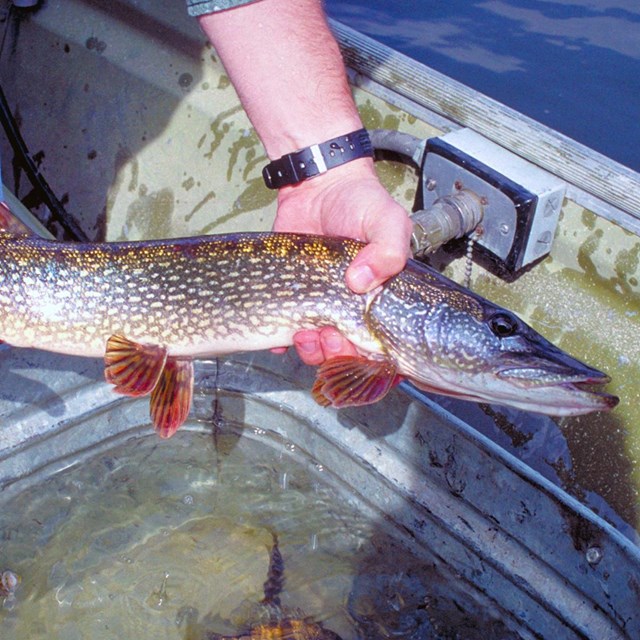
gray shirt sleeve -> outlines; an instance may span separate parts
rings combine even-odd
[[[197,17],[208,13],[212,13],[252,3],[260,0],[186,0],[187,8],[189,15]]]

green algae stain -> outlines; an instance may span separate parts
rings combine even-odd
[[[397,131],[400,125],[400,118],[395,115],[389,114],[384,117],[382,127],[383,129]]]
[[[131,203],[128,208],[122,239],[135,237],[146,238],[155,238],[172,237],[172,221],[175,205],[174,192],[169,188],[164,188],[154,192],[147,193],[147,189],[141,187],[138,199]]]
[[[216,195],[214,191],[209,191],[200,202],[198,202],[195,206],[185,217],[185,222],[189,222],[196,213],[212,200],[216,198]]]
[[[385,187],[391,194],[395,194],[405,184],[406,174],[406,166],[400,163],[388,161],[380,161],[376,163],[376,171],[380,180]]]
[[[262,178],[256,178],[248,181],[247,185],[235,202],[232,211],[224,215],[219,216],[213,221],[202,229],[202,233],[211,233],[215,231],[222,231],[221,227],[227,223],[232,221],[239,216],[248,212],[264,209],[275,201],[277,194],[271,190],[267,189],[264,184]]]
[[[267,189],[261,176],[248,181],[247,185],[234,204],[234,211],[245,212],[255,210],[262,209],[270,205],[276,200],[277,194],[274,190]]]
[[[245,168],[243,172],[243,180],[247,181],[253,170],[258,166],[264,166],[267,162],[267,156],[263,152],[257,153],[256,149],[252,149],[247,152],[245,160],[246,164]]]
[[[382,128],[383,124],[383,117],[380,111],[372,105],[371,101],[367,101],[359,106],[359,110],[361,118],[365,127],[371,129]]]
[[[592,230],[595,228],[597,218],[594,214],[585,209],[582,213],[581,218],[583,224],[587,229]]]
[[[242,106],[238,105],[230,109],[222,112],[213,120],[210,126],[210,130],[213,137],[209,147],[209,151],[204,154],[204,157],[211,160],[214,154],[219,147],[226,134],[229,132],[233,123],[226,120],[242,110]]]
[[[231,83],[229,77],[225,74],[221,74],[219,78],[218,86],[216,87],[220,90],[223,90],[227,88]]]
[[[631,248],[619,250],[612,266],[615,274],[607,278],[599,272],[594,257],[601,247],[604,236],[604,230],[597,228],[583,243],[580,247],[577,255],[578,263],[584,272],[594,283],[598,283],[608,289],[617,291],[638,298],[637,293],[634,289],[638,286],[638,273],[640,266],[640,243],[635,243]]]
[[[138,185],[139,177],[139,163],[137,159],[133,159],[131,163],[131,178],[128,187],[128,192],[134,192]]]
[[[601,279],[593,259],[593,255],[598,249],[603,237],[604,233],[602,229],[596,229],[584,242],[579,248],[577,256],[578,263],[585,273],[591,275],[597,279]]]
[[[638,282],[636,276],[640,262],[640,243],[636,243],[631,249],[624,249],[619,251],[614,264],[615,272],[618,278],[618,283],[625,292],[630,292],[633,287],[637,286]]]
[[[195,183],[195,179],[193,177],[189,177],[182,182],[182,187],[187,191],[194,187]]]
[[[243,150],[246,152],[244,160],[246,161],[255,158],[256,148],[260,143],[257,135],[254,130],[250,130],[247,135],[242,136],[233,142],[229,150],[229,156],[227,172],[227,181],[231,180],[233,171],[238,161],[240,155]]]

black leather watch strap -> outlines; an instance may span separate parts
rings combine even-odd
[[[373,157],[373,148],[367,131],[363,128],[345,135],[302,149],[273,161],[263,168],[263,178],[268,188],[277,189],[289,185],[293,185],[326,172],[330,169],[362,157]]]

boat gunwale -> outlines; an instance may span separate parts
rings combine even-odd
[[[462,127],[468,127],[526,160],[559,177],[567,183],[567,197],[601,217],[640,237],[640,174],[618,162],[527,116],[357,31],[335,19],[330,19],[330,25],[339,43],[345,63],[349,69],[351,83],[387,101],[393,93],[398,97],[392,103],[425,122],[446,131]]]

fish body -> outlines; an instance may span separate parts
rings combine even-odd
[[[31,347],[80,356],[103,357],[108,337],[119,334],[136,343],[166,346],[168,356],[192,358],[264,349],[291,344],[294,331],[334,323],[367,349],[379,349],[361,322],[366,300],[350,294],[340,277],[359,246],[354,242],[327,242],[317,238],[290,237],[283,234],[247,234],[139,242],[80,244],[63,243],[32,237],[4,236],[0,241],[0,337],[14,346]]]
[[[79,244],[63,243],[30,236],[0,235],[0,338],[12,345],[106,359],[106,378],[120,392],[132,395],[151,395],[151,417],[161,436],[170,436],[188,416],[193,382],[192,359],[291,345],[295,331],[333,325],[355,345],[361,356],[333,358],[320,366],[313,393],[319,403],[337,407],[366,404],[380,400],[399,379],[407,379],[423,389],[476,401],[494,402],[554,415],[572,415],[611,408],[617,403],[616,397],[590,389],[609,381],[607,376],[558,349],[510,312],[469,291],[426,266],[411,260],[403,271],[369,294],[355,294],[345,285],[345,270],[363,245],[355,240],[298,234],[253,233],[138,242]]]

